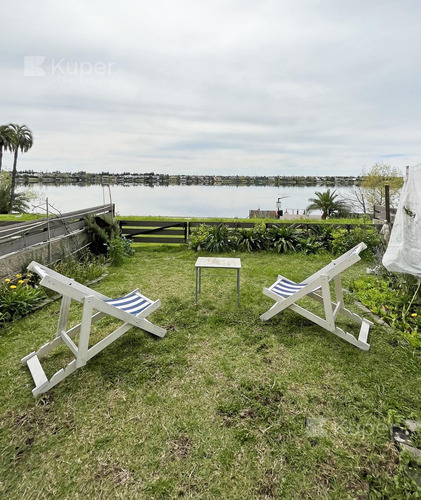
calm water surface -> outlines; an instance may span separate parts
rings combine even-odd
[[[243,186],[162,186],[155,187],[143,186],[129,186],[117,185],[111,187],[111,198],[116,207],[117,214],[124,215],[198,217],[234,217],[247,218],[250,209],[271,210],[275,211],[277,199],[283,196],[282,209],[304,209],[309,203],[309,198],[313,197],[316,191],[327,191],[327,186],[297,187],[293,186],[277,187]],[[30,187],[39,198],[39,204],[47,198],[50,205],[60,212],[67,212],[103,204],[110,201],[108,188],[99,185],[83,186],[73,186],[34,185]],[[346,198],[349,188],[337,187],[337,193]]]

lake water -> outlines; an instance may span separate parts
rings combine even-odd
[[[200,217],[232,217],[247,218],[250,209],[271,210],[275,211],[277,199],[282,197],[282,210],[305,209],[309,202],[309,198],[313,197],[316,191],[325,192],[328,188],[324,186],[283,186],[279,187],[245,186],[158,186],[152,187],[141,185],[127,186],[115,185],[110,187],[112,201],[115,205],[117,215]],[[45,198],[58,211],[62,213],[109,203],[110,199],[108,187],[97,185],[82,186],[76,185],[57,186],[36,184],[31,186],[31,190],[39,197],[37,203],[45,205]],[[336,187],[336,193],[344,197],[350,192],[348,187]]]

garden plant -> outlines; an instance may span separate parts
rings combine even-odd
[[[194,265],[197,254],[184,246],[138,245],[134,256],[119,267],[111,266],[107,277],[94,286],[98,291],[114,298],[138,286],[148,297],[161,299],[162,307],[150,318],[167,329],[166,337],[158,340],[135,328],[38,400],[32,399],[30,374],[18,363],[21,357],[50,339],[51,322],[58,317],[59,303],[53,302],[26,317],[2,325],[0,360],[0,400],[7,402],[0,408],[0,491],[3,498],[30,498],[33,491],[40,498],[202,498],[241,499],[272,498],[382,498],[411,499],[420,496],[416,481],[420,470],[416,459],[397,449],[390,438],[390,425],[410,419],[420,420],[420,358],[409,345],[398,341],[395,331],[376,324],[370,335],[371,351],[362,352],[288,310],[265,324],[257,318],[272,302],[260,292],[281,272],[299,282],[329,262],[333,256],[325,251],[315,254],[235,251],[242,261],[241,305],[237,307],[235,286],[228,280],[208,279],[197,307],[194,303]],[[53,373],[71,358],[71,352],[64,348],[46,360],[46,372]],[[343,275],[346,290],[366,273],[367,261],[355,265]],[[111,319],[101,328],[93,327],[94,342],[116,328],[115,320]],[[79,321],[80,307],[77,303],[71,308],[70,323]]]
[[[133,245],[118,241],[116,255],[133,253],[131,260],[111,258],[114,238],[109,236],[97,245],[106,254],[93,258],[65,260],[55,269],[80,281],[92,279],[111,260],[107,278],[94,285],[97,290],[114,298],[138,287],[149,297],[162,300],[162,307],[153,314],[153,321],[168,329],[165,339],[157,340],[134,329],[37,401],[32,400],[30,375],[19,365],[19,359],[49,339],[51,320],[58,317],[59,303],[53,302],[20,319],[2,322],[0,327],[1,349],[0,399],[9,402],[0,409],[0,494],[7,498],[30,498],[26,492],[36,490],[39,498],[63,498],[83,495],[92,498],[220,498],[225,500],[267,498],[420,498],[421,463],[391,443],[390,425],[403,425],[406,419],[421,420],[420,401],[419,281],[378,271],[382,248],[376,231],[364,227],[345,231],[332,226],[304,227],[297,224],[273,229],[260,222],[250,229],[229,229],[222,224],[213,227],[202,225],[192,232],[188,245]],[[281,272],[299,282],[360,241],[368,244],[365,259],[344,273],[344,288],[387,323],[376,323],[370,334],[371,351],[362,352],[288,310],[266,324],[257,320],[272,302],[260,292]],[[218,278],[207,281],[198,306],[194,306],[194,264],[199,250],[204,255],[236,256],[242,259],[241,306],[237,307],[235,286]],[[53,373],[69,361],[70,351],[62,349],[45,360],[46,372]],[[38,294],[35,282],[22,274],[1,285],[9,295],[21,285]],[[117,326],[111,318],[101,327],[94,325],[92,342],[97,342]],[[79,321],[80,305],[71,308],[70,323]],[[379,273],[366,275],[367,266]],[[350,328],[345,318],[343,327]]]

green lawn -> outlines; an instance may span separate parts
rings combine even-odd
[[[216,499],[417,498],[405,456],[399,455],[389,439],[390,419],[409,418],[421,419],[420,361],[408,349],[397,344],[392,332],[376,326],[370,334],[371,351],[363,352],[288,310],[264,324],[258,318],[273,302],[262,294],[262,288],[271,284],[279,273],[300,281],[330,261],[328,255],[234,254],[242,259],[241,306],[236,305],[235,278],[205,279],[198,306],[194,306],[194,263],[198,256],[184,247],[142,246],[122,268],[109,268],[110,275],[95,287],[109,296],[118,296],[137,287],[151,299],[161,298],[162,307],[149,318],[169,331],[164,339],[155,339],[141,331],[133,329],[37,401],[31,397],[32,381],[28,369],[20,364],[20,359],[52,338],[59,310],[58,301],[0,330],[1,353],[0,396],[1,405],[0,464],[0,497],[9,499],[84,498],[170,499],[175,498]],[[50,375],[71,358],[62,348],[45,363]],[[95,338],[115,328],[114,320],[107,319],[94,330]],[[348,270],[344,283],[366,271],[364,262]],[[75,305],[70,319],[75,323],[81,308]]]
[[[0,214],[0,222],[7,221],[19,223],[20,222],[25,222],[39,219],[40,218],[45,218],[45,213],[44,215],[40,214]]]
[[[220,218],[210,217],[194,218],[159,216],[129,216],[117,215],[116,218],[120,220],[124,220],[159,221],[163,222],[167,221],[182,222],[188,220],[192,222],[212,221],[219,222],[249,222],[256,224],[266,222],[288,224],[320,224],[325,225],[340,224],[363,225],[372,225],[372,219],[368,218],[329,218],[325,220],[317,219],[310,219],[302,218],[298,219],[282,220],[275,218]]]

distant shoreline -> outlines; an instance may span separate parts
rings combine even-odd
[[[49,173],[30,171],[22,171],[17,173],[17,183],[27,185],[31,184],[86,185],[104,184],[115,185],[147,185],[151,186],[190,185],[219,186],[223,185],[234,186],[324,186],[328,187],[360,185],[362,179],[358,176],[233,176],[207,175],[157,174],[153,172],[145,173],[128,173],[117,174],[106,172],[99,173],[75,172],[53,172]]]

